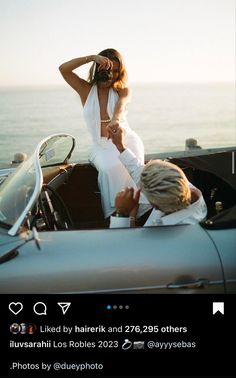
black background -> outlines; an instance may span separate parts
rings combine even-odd
[[[225,377],[236,376],[236,370],[233,355],[235,348],[235,295],[105,295],[4,295],[0,295],[1,311],[0,323],[1,331],[1,351],[4,351],[4,358],[1,364],[1,371],[0,376],[25,377],[43,376],[48,377],[81,377],[162,377],[195,377],[199,376],[218,377]],[[92,341],[105,340],[119,340],[119,347],[127,339],[134,341],[175,341],[196,342],[196,348],[185,348],[169,350],[149,349],[145,346],[144,350],[135,350],[131,348],[125,351],[120,348],[116,349],[52,348],[43,349],[35,348],[9,348],[9,340],[20,341],[40,341],[49,339],[57,341],[82,340]],[[147,333],[143,334],[131,333],[74,333],[70,335],[63,333],[39,333],[40,324],[57,327],[59,325],[72,326],[76,324],[81,327],[85,325],[92,326],[102,325],[106,326],[135,325],[158,325],[159,329],[164,326],[187,327],[188,333]],[[74,370],[64,370],[47,372],[39,370],[9,370],[12,361],[39,363],[65,362],[70,363],[100,363],[104,365],[103,370],[85,370],[78,372]],[[10,331],[10,324],[15,323],[33,323],[38,327],[34,335],[13,334]],[[36,302],[44,302],[47,306],[47,315],[36,315],[33,311],[33,307]],[[9,311],[9,302],[22,302],[24,309],[16,316]],[[225,314],[212,314],[212,304],[214,302],[225,302]],[[71,302],[71,306],[64,316],[57,302]],[[118,306],[116,310],[112,309],[108,310],[107,305]],[[129,306],[129,309],[120,309],[118,305]]]

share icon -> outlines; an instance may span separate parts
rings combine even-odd
[[[63,315],[65,315],[71,304],[71,302],[58,302],[57,304],[61,307]]]

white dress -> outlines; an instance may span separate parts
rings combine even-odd
[[[97,85],[93,85],[86,100],[83,111],[85,121],[92,137],[93,144],[89,154],[89,160],[96,168],[98,172],[98,183],[101,193],[101,198],[102,206],[105,218],[109,217],[115,210],[115,198],[117,193],[124,188],[128,186],[138,189],[128,172],[119,159],[120,154],[116,147],[111,141],[104,137],[101,137],[101,127],[100,108],[97,90]],[[144,147],[140,138],[129,126],[125,114],[120,122],[121,126],[125,131],[125,145],[133,152],[142,165],[144,162]],[[110,87],[108,97],[107,112],[111,120],[117,102],[119,98],[118,93]],[[140,210],[138,215],[141,216],[149,208],[149,204],[144,195],[142,195],[139,202],[144,205],[139,206]]]

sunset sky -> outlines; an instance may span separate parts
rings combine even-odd
[[[127,67],[130,81],[138,83],[163,82],[174,82],[233,81],[235,70],[235,0],[92,0],[0,0],[0,86],[64,84],[57,67],[63,62],[76,57],[98,53],[102,48],[113,47],[120,51],[124,57]],[[83,77],[90,66],[80,69]]]

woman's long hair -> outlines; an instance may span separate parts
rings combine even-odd
[[[119,63],[119,75],[117,79],[112,85],[112,86],[115,90],[119,90],[124,88],[126,87],[127,79],[127,73],[122,55],[116,50],[111,48],[109,48],[102,51],[97,55],[100,55],[108,58],[112,61],[115,61]],[[98,64],[94,62],[91,67],[89,71],[88,80],[89,83],[93,84],[96,82],[95,77],[96,74],[98,70],[99,65]]]

